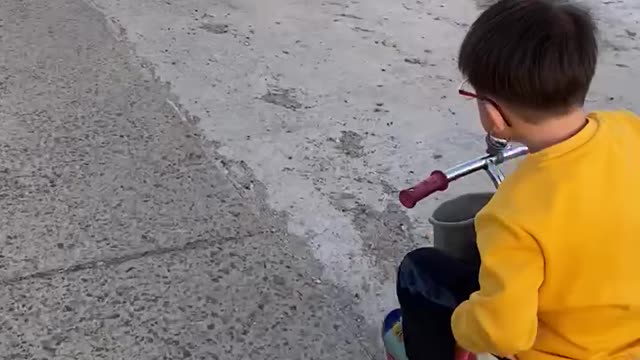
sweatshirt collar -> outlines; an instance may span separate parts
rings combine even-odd
[[[598,123],[594,119],[593,113],[587,116],[587,124],[577,133],[568,139],[537,152],[530,155],[529,159],[537,161],[543,161],[561,156],[570,152],[584,145],[590,141],[598,130]]]

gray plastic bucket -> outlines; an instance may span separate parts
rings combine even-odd
[[[434,246],[453,256],[473,265],[479,265],[480,260],[476,244],[476,235],[474,225],[474,219],[476,215],[489,201],[494,193],[473,193],[460,196],[442,203],[436,209],[429,220],[433,226],[434,234]]]

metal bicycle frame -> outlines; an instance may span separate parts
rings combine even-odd
[[[528,152],[528,148],[524,146],[511,147],[507,146],[505,148],[496,152],[495,155],[488,154],[466,162],[457,165],[443,172],[449,181],[453,181],[483,169],[490,178],[496,188],[504,181],[504,174],[498,166],[509,160],[517,158],[526,155]]]

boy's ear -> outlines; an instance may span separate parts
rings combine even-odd
[[[488,123],[488,127],[487,131],[494,136],[504,139],[511,139],[511,130],[500,111],[493,105],[486,101],[482,101],[485,113],[487,117]]]

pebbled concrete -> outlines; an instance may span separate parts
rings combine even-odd
[[[331,283],[320,280],[322,270],[302,240],[286,233],[282,216],[265,207],[259,198],[261,184],[254,184],[243,163],[224,158],[215,151],[216,144],[204,139],[191,117],[179,107],[168,86],[154,79],[151,67],[131,54],[127,44],[114,38],[101,14],[82,2],[73,0],[24,1],[0,2],[2,39],[0,117],[0,306],[0,359],[303,359],[368,358],[378,350],[375,333],[354,309],[354,299]]]
[[[2,355],[14,359],[249,359],[354,359],[371,358],[375,348],[361,318],[356,316],[350,303],[333,286],[317,281],[320,267],[310,267],[290,245],[291,241],[279,233],[269,237],[252,237],[216,244],[200,244],[188,249],[48,276],[38,276],[4,286],[0,298],[0,313],[4,314],[0,327],[0,344],[6,344]]]
[[[143,252],[151,249],[180,247],[192,242],[203,241],[220,242],[269,230],[255,213],[257,206],[242,198],[238,190],[216,163],[211,144],[207,145],[198,129],[180,119],[173,108],[169,88],[153,79],[148,69],[131,57],[127,44],[115,41],[99,14],[79,1],[44,1],[22,2],[9,1],[0,5],[0,12],[5,19],[2,29],[4,40],[0,62],[4,91],[0,99],[0,200],[0,231],[3,260],[0,264],[0,277],[19,276],[26,273],[66,267],[77,263]]]

